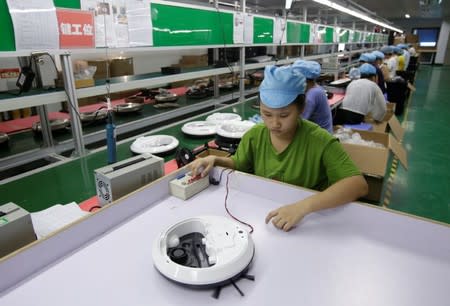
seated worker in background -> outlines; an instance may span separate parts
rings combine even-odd
[[[406,62],[404,52],[404,50],[399,47],[395,46],[397,47],[394,47],[394,53],[397,57],[398,63],[397,69],[398,71],[402,71],[406,70],[405,64]]]
[[[377,74],[377,83],[381,90],[386,100],[387,100],[387,91],[385,82],[384,75],[389,73],[388,72],[387,68],[384,64],[383,66],[384,54],[381,52],[376,50],[371,53],[375,57],[375,61],[371,64],[376,68]],[[385,71],[382,70],[384,69]]]
[[[341,145],[338,140],[317,125],[299,117],[304,108],[305,77],[294,67],[290,66],[278,67],[271,65],[265,67],[264,79],[260,87],[260,110],[264,123],[257,124],[245,133],[234,156],[228,157],[209,156],[197,159],[190,164],[193,175],[201,174],[202,177],[206,176],[213,166],[221,166],[296,185],[322,191],[297,202],[282,206],[268,213],[265,222],[271,221],[274,226],[288,232],[308,214],[320,210],[335,207],[355,200],[367,194],[368,190],[367,183]]]
[[[299,61],[294,62],[293,67],[298,68],[302,74],[306,77],[306,104],[301,117],[317,124],[331,133],[333,132],[331,111],[325,91],[322,87],[317,84],[315,80],[320,76],[321,67],[319,63],[312,61],[297,60]]]
[[[371,53],[365,53],[360,56],[359,62],[364,63],[368,63],[374,66],[376,70],[376,77],[375,82],[377,83],[381,90],[384,96],[385,95],[386,97],[386,85],[384,80],[383,73],[376,63],[377,61],[377,57],[375,54]]]
[[[334,125],[351,124],[358,124],[363,122],[366,115],[370,113],[376,121],[381,121],[385,115],[386,109],[386,102],[381,90],[375,82],[376,74],[376,68],[372,65],[366,63],[360,66],[361,79],[352,81],[348,86],[341,106],[337,111],[336,115],[333,120]]]
[[[403,55],[405,59],[404,70],[408,70],[407,69],[409,65],[410,59],[411,56],[409,51],[408,50],[408,45],[404,44],[398,44],[397,47],[401,48],[403,51]]]
[[[396,56],[394,55],[394,51],[392,47],[388,46],[384,47],[379,50],[385,55],[385,57],[384,61],[388,69],[389,73],[385,79],[386,82],[391,80],[396,76],[396,72],[398,67],[398,64]]]

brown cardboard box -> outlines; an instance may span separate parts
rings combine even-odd
[[[115,58],[110,61],[110,73],[111,77],[124,76],[129,75],[133,75],[134,71],[133,58]]]
[[[208,56],[209,55],[206,54],[202,55],[188,55],[182,56],[181,60],[179,62],[179,66],[184,68],[201,67],[208,66]]]
[[[394,115],[395,109],[395,103],[387,103],[387,111],[384,118],[383,118],[382,122],[376,122],[370,115],[366,116],[364,121],[372,124],[372,131],[377,132],[392,132],[392,133],[398,141],[402,141],[405,132],[396,116]]]
[[[212,155],[222,157],[229,157],[230,155],[230,153],[225,151],[211,148],[208,148],[208,149],[198,154],[197,157],[205,157],[209,155]]]
[[[406,39],[405,37],[406,43],[409,43],[414,44],[419,42],[419,38],[418,35],[410,34],[406,34]]]
[[[107,73],[107,69],[108,61],[106,60],[89,60],[88,63],[89,66],[94,66],[97,68],[95,73],[94,75],[94,79],[106,79]]]
[[[369,185],[369,194],[364,198],[368,200],[379,202],[381,199],[383,186],[387,169],[390,152],[397,156],[401,164],[407,169],[407,153],[400,143],[391,135],[387,133],[372,132],[366,131],[358,131],[358,132],[364,140],[371,140],[375,142],[383,144],[386,148],[377,148],[360,145],[343,143],[342,145],[344,149],[349,155],[366,178]]]

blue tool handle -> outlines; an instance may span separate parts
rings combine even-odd
[[[117,159],[116,148],[116,141],[115,126],[112,122],[112,118],[108,118],[108,122],[106,126],[106,136],[107,146],[108,164],[111,164],[116,163]]]

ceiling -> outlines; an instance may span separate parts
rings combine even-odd
[[[439,0],[332,0],[335,2],[342,5],[359,11],[383,22],[394,25],[400,22],[403,26],[408,20],[404,16],[409,13],[412,24],[417,20],[432,19],[450,19],[450,0],[442,0],[439,5]],[[346,14],[339,12],[317,3],[312,0],[294,0],[290,12],[290,18],[296,18],[303,20],[302,15],[305,7],[307,10],[307,22],[317,22],[325,24],[334,24],[335,20],[340,24],[344,26],[350,26],[354,20],[357,28],[364,27],[366,23]],[[281,15],[285,4],[285,0],[246,0],[246,5],[248,9],[256,13],[272,15],[277,13]],[[236,3],[241,1],[223,0],[218,0],[221,2]],[[208,0],[201,0],[195,2],[211,2]]]

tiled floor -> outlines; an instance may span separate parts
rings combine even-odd
[[[406,130],[403,143],[408,153],[409,170],[405,170],[400,164],[395,174],[392,187],[392,195],[388,207],[394,209],[444,222],[450,223],[450,66],[426,66],[422,65],[417,73],[415,85],[417,89],[413,95],[403,117],[403,125]]]

